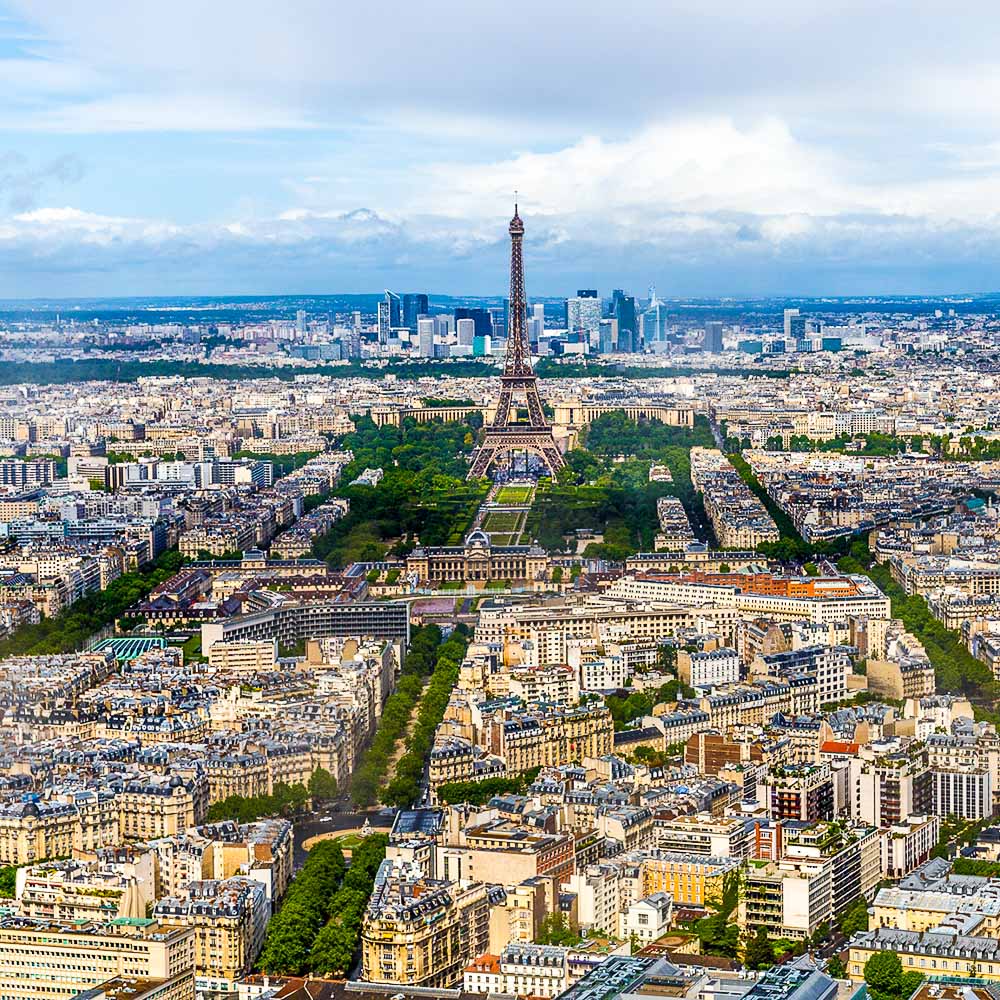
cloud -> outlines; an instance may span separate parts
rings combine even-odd
[[[48,186],[73,184],[82,178],[84,171],[83,164],[79,157],[72,154],[61,155],[38,166],[31,166],[25,156],[13,150],[0,153],[0,198],[5,199],[9,210],[14,212],[23,211],[34,206],[43,190]]]
[[[6,78],[11,107],[62,94],[49,119],[69,122],[77,104],[87,109],[80,128],[115,131],[148,120],[150,127],[202,130],[197,102],[184,101],[174,115],[166,114],[165,98],[200,94],[208,107],[229,108],[235,128],[263,107],[267,127],[298,128],[303,121],[328,127],[381,122],[409,135],[444,134],[518,143],[518,136],[565,138],[596,130],[634,127],[653,118],[707,113],[771,114],[818,128],[856,128],[880,113],[981,128],[995,123],[998,59],[993,40],[1000,25],[1000,9],[988,0],[972,0],[948,24],[948,45],[927,26],[941,18],[937,0],[846,1],[826,6],[786,0],[719,0],[709,5],[682,0],[628,0],[616,5],[589,5],[585,16],[572,0],[484,0],[474,5],[456,0],[381,0],[349,5],[302,0],[276,5],[266,0],[176,0],[169,4],[129,4],[116,0],[48,0],[45,4],[17,0],[24,34],[45,40],[21,43],[16,76]],[[11,115],[12,123],[28,129],[48,126],[33,115]]]
[[[915,287],[922,281],[972,288],[995,284],[1000,196],[1000,57],[995,50],[1000,6],[973,0],[948,25],[948,45],[926,27],[941,16],[937,0],[850,0],[827,6],[782,0],[696,4],[689,0],[631,0],[581,9],[569,0],[379,1],[350,5],[304,0],[278,5],[262,0],[175,0],[170,4],[14,0],[19,16],[0,23],[0,128],[14,153],[0,155],[0,284],[49,292],[159,290],[361,290],[393,284],[457,291],[500,291],[505,267],[505,223],[515,188],[528,220],[532,287],[555,292],[587,283],[727,292]]]
[[[368,291],[386,286],[468,294],[502,293],[505,283],[508,246],[503,218],[470,233],[461,220],[440,216],[389,219],[369,210],[335,214],[302,212],[250,222],[181,226],[154,220],[99,215],[69,208],[47,208],[21,213],[0,224],[0,295],[140,294]],[[573,216],[527,214],[526,259],[529,294],[564,294],[581,283],[642,288],[654,282],[662,295],[814,294],[982,290],[1000,265],[1000,236],[994,228],[963,223],[863,214],[762,216],[722,211],[650,214],[640,231],[602,215],[584,230]]]

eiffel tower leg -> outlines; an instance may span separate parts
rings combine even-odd
[[[543,448],[542,455],[543,460],[548,468],[551,475],[554,479],[559,470],[564,467],[565,461],[557,448],[551,447]]]
[[[496,456],[496,448],[484,442],[477,450],[474,454],[472,463],[467,476],[469,480],[481,478],[485,475]]]
[[[494,417],[493,426],[498,427],[507,427],[511,422],[512,390],[506,387],[502,387]]]
[[[541,401],[535,384],[531,384],[526,388],[525,395],[529,418],[529,422],[532,427],[545,427],[547,426]]]

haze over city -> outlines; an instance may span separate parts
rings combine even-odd
[[[578,285],[656,287],[662,296],[992,291],[1000,258],[995,206],[1000,202],[998,9],[994,3],[963,3],[961,17],[945,16],[936,2],[810,4],[774,2],[576,4],[565,2],[294,4],[251,2],[136,4],[3,1],[0,16],[0,292],[4,296],[370,292],[402,283],[450,294],[502,294],[504,220],[516,188],[529,229],[533,258],[530,292],[568,294]]]

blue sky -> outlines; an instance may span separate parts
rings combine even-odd
[[[671,296],[986,291],[1000,289],[1000,54],[996,51],[1000,5],[972,1],[947,8],[927,0],[814,2],[627,0],[611,5],[549,0],[370,2],[81,2],[0,0],[0,296],[360,292],[389,287],[472,294],[503,291],[510,197],[517,188],[527,226],[528,292],[556,295],[591,285]]]

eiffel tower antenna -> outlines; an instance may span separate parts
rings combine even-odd
[[[515,192],[515,211],[508,228],[511,240],[509,313],[504,371],[500,379],[500,394],[493,419],[485,431],[483,440],[474,453],[468,479],[481,478],[501,458],[513,452],[526,452],[539,458],[552,476],[565,464],[544,413],[537,386],[537,377],[532,370],[526,324],[526,307],[522,245],[525,228],[519,215]],[[517,401],[527,407],[528,423],[517,422]]]

